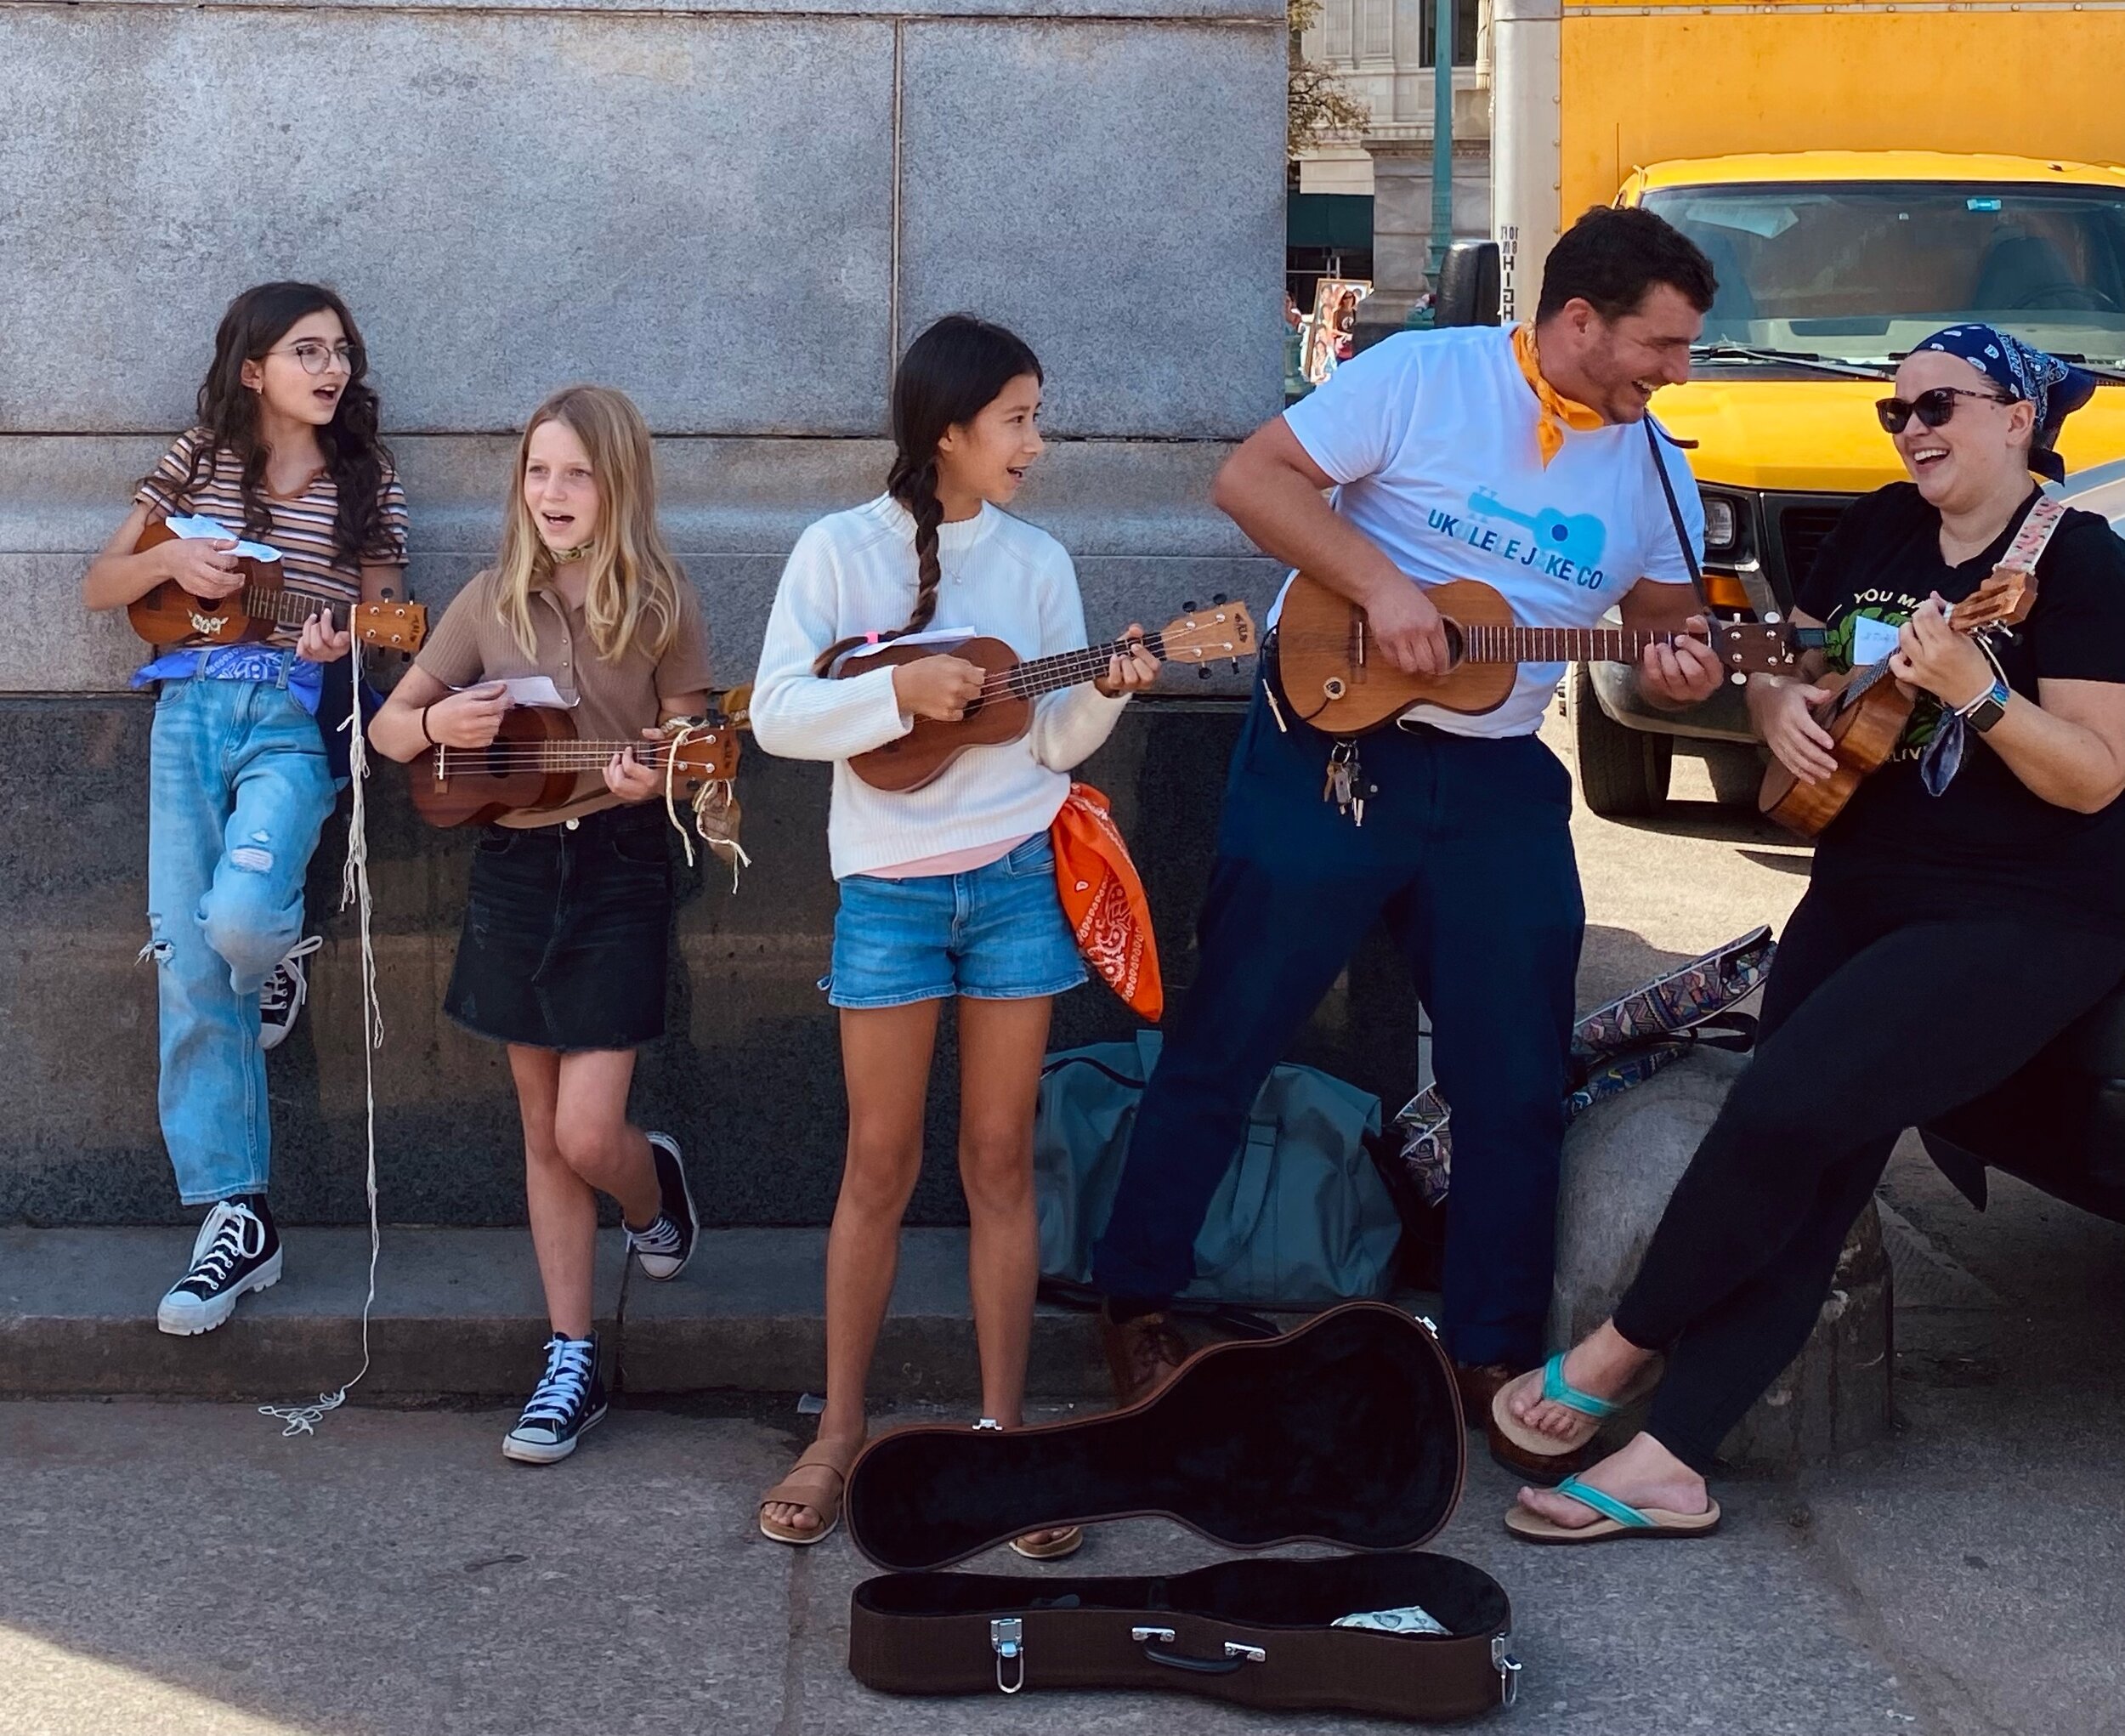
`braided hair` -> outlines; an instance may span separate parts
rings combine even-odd
[[[922,630],[934,617],[942,573],[938,551],[944,508],[938,491],[938,444],[950,429],[970,423],[1017,378],[1045,377],[1031,348],[1007,329],[970,315],[955,314],[940,318],[914,339],[894,376],[892,394],[892,431],[896,448],[886,491],[914,519],[917,588],[907,621],[898,628],[876,636],[881,643]],[[870,641],[870,635],[853,635],[827,648],[814,663],[814,672],[824,676],[846,651]]]

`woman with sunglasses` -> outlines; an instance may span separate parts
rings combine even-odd
[[[1897,1137],[2000,1084],[2125,975],[2125,545],[2097,515],[2066,512],[2036,563],[2035,604],[2021,626],[1979,644],[1950,627],[1945,612],[1993,573],[2040,495],[2032,474],[2063,475],[2054,446],[2060,421],[2096,389],[2087,375],[1987,326],[1938,332],[1908,355],[1878,412],[1910,475],[1850,507],[1799,590],[1794,621],[1825,632],[1799,679],[1755,676],[1748,698],[1757,732],[1799,779],[1813,783],[1833,772],[1832,740],[1814,718],[1822,676],[1883,660],[1918,699],[1907,735],[1822,835],[1806,894],[1784,933],[1765,996],[1758,1050],[1677,1186],[1635,1277],[1612,1318],[1567,1353],[1500,1391],[1493,1415],[1505,1437],[1563,1471],[1577,1469],[1606,1415],[1654,1387],[1645,1427],[1618,1450],[1552,1490],[1523,1489],[1506,1523],[1516,1534],[1547,1543],[1704,1532],[1718,1522],[1704,1480],[1723,1438],[1803,1346],[1821,1312],[1845,1236],[1875,1190]]]

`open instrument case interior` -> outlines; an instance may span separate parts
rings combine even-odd
[[[851,1669],[869,1686],[900,1693],[1009,1693],[1046,1688],[1167,1688],[1266,1707],[1330,1708],[1427,1720],[1464,1716],[1510,1701],[1518,1667],[1507,1654],[1510,1603],[1498,1583],[1473,1565],[1418,1550],[1448,1521],[1459,1498],[1465,1464],[1462,1418],[1450,1367],[1426,1326],[1387,1305],[1359,1302],[1334,1309],[1278,1339],[1219,1345],[1197,1353],[1159,1393],[1121,1412],[1011,1432],[919,1426],[880,1438],[852,1470],[845,1518],[856,1546],[889,1573],[858,1587],[852,1611]],[[1130,1517],[1166,1517],[1235,1550],[1311,1541],[1354,1552],[1334,1558],[1238,1560],[1166,1579],[966,1574],[938,1572],[1028,1531]],[[1414,1606],[1447,1631],[1420,1635],[1335,1624]]]

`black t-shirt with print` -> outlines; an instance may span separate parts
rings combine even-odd
[[[1978,732],[1967,729],[1961,770],[1941,796],[1929,795],[1920,777],[1919,754],[1938,725],[1941,706],[1922,693],[1907,733],[1890,761],[1865,781],[1819,840],[1816,872],[1884,875],[1908,883],[1914,905],[1950,914],[1989,905],[2003,911],[2039,907],[2053,916],[2075,911],[2105,928],[2125,926],[2125,799],[2088,815],[2047,802],[2026,788]],[[1901,481],[1854,502],[1825,543],[1796,597],[1797,608],[1827,624],[1829,667],[1850,668],[1857,634],[1878,644],[1883,633],[1858,627],[1862,617],[1899,627],[1935,591],[1951,604],[1972,593],[2003,559],[2024,513],[1975,558],[1950,567],[1939,551],[1940,516],[1911,483]],[[2100,516],[2077,510],[2067,513],[2036,566],[2037,598],[2025,622],[1991,642],[2011,688],[2034,701],[2041,678],[2125,683],[2125,545]]]

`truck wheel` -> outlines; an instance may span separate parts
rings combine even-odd
[[[1669,786],[1673,745],[1668,735],[1630,729],[1615,722],[1602,710],[1586,665],[1573,665],[1567,689],[1567,712],[1583,797],[1591,812],[1605,818],[1646,818],[1661,812]]]

